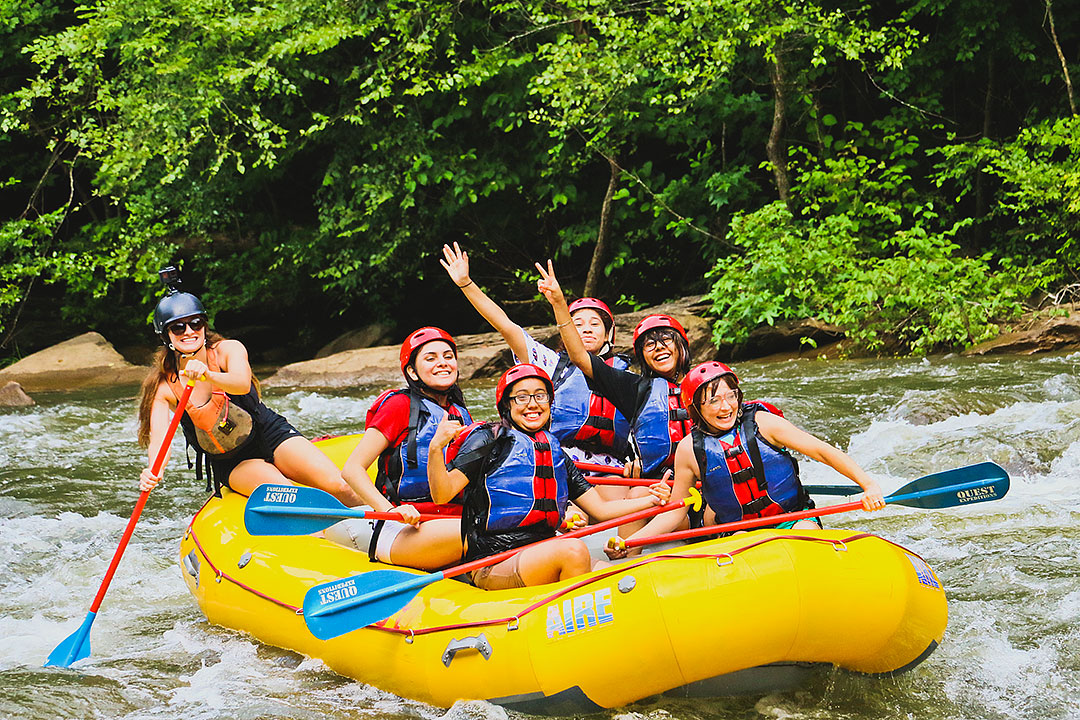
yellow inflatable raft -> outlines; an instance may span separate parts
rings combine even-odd
[[[561,583],[517,590],[486,592],[452,579],[432,583],[388,621],[323,642],[310,635],[300,611],[306,591],[316,584],[382,567],[362,554],[315,537],[252,537],[245,532],[242,519],[245,497],[226,491],[222,499],[213,498],[196,514],[181,543],[180,554],[186,583],[210,622],[250,633],[260,641],[321,659],[335,671],[400,695],[446,707],[460,699],[482,699],[529,713],[568,714],[620,706],[657,693],[710,696],[781,689],[796,685],[815,664],[831,664],[862,673],[899,673],[925,659],[941,639],[946,623],[946,599],[936,575],[918,555],[868,533],[840,530],[797,532],[756,531],[653,554]]]

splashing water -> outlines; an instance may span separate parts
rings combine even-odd
[[[830,525],[866,529],[909,546],[933,564],[949,595],[950,619],[944,643],[929,659],[909,674],[884,680],[825,670],[799,691],[758,697],[705,700],[650,699],[606,715],[613,720],[748,718],[882,718],[957,719],[1080,718],[1080,382],[1072,355],[1035,358],[744,363],[737,367],[748,397],[773,401],[797,424],[846,450],[890,492],[919,475],[990,459],[1007,468],[1013,483],[1004,500],[937,512],[897,507],[872,515],[850,513],[830,516]],[[460,703],[447,711],[401,698],[334,674],[320,663],[207,624],[185,588],[176,560],[177,539],[205,496],[184,464],[184,444],[177,440],[165,482],[154,491],[94,626],[92,656],[71,669],[41,668],[45,656],[82,621],[137,497],[136,479],[147,458],[135,443],[134,401],[119,391],[42,396],[35,407],[0,411],[0,585],[5,600],[0,622],[0,717],[36,720],[59,718],[193,719],[240,718],[351,718],[505,720],[507,712],[485,703]],[[378,387],[344,392],[278,392],[266,400],[310,437],[359,431]],[[466,396],[479,418],[494,417],[491,387],[467,386]],[[830,469],[807,460],[800,464],[807,485],[847,482]],[[702,622],[725,622],[721,608]]]

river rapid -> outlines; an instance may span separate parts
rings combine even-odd
[[[1007,468],[1012,486],[1004,500],[936,511],[893,506],[873,515],[857,512],[829,516],[826,525],[869,530],[917,551],[934,567],[948,595],[950,618],[944,642],[923,664],[903,676],[884,680],[825,669],[798,691],[755,697],[695,700],[656,698],[597,716],[620,720],[783,718],[1051,719],[1080,717],[1080,354],[1027,358],[744,363],[738,366],[747,397],[772,400],[797,424],[846,450],[890,492],[917,476],[989,459]],[[136,480],[146,457],[136,445],[132,389],[42,396],[35,407],[0,411],[0,718],[39,720],[82,718],[193,720],[228,718],[339,718],[500,720],[507,712],[485,703],[461,703],[449,710],[434,708],[340,677],[317,662],[208,624],[186,590],[177,560],[178,538],[206,495],[185,467],[183,446],[177,443],[165,482],[152,494],[92,629],[92,655],[69,669],[41,667],[49,652],[82,623],[137,498]],[[309,436],[359,431],[376,387],[346,393],[270,392],[266,401]],[[493,415],[492,386],[466,386],[466,397],[479,418]],[[836,473],[808,460],[802,463],[804,483],[844,483]]]

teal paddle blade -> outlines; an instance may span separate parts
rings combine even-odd
[[[250,535],[305,535],[320,531],[345,518],[364,518],[364,510],[348,508],[330,494],[316,488],[301,486],[264,484],[259,486],[246,501],[244,516],[245,527]]]
[[[319,639],[327,640],[386,619],[405,606],[422,588],[444,578],[442,572],[422,575],[401,571],[384,569],[376,570],[315,586],[306,593],[303,606],[304,619],[310,632]]]
[[[80,627],[55,647],[46,660],[44,667],[54,666],[63,667],[68,667],[75,662],[89,656],[91,652],[89,636],[92,624],[96,616],[95,612],[91,611],[87,615]]]
[[[1010,486],[1008,474],[1002,467],[992,462],[983,462],[920,477],[909,483],[895,493],[897,504],[926,509],[937,509],[961,506],[1000,499],[1006,495]]]

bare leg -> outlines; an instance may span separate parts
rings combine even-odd
[[[527,586],[544,584],[566,579],[589,572],[592,559],[584,542],[576,538],[554,540],[523,550],[519,560],[519,574]]]
[[[425,570],[439,569],[460,561],[462,554],[461,526],[459,518],[448,518],[427,521],[416,527],[404,528],[395,538],[390,551],[390,560],[395,564]]]
[[[325,454],[304,437],[294,436],[281,443],[274,452],[274,466],[286,477],[298,483],[314,487],[330,493],[347,506],[362,505],[363,501],[341,477],[341,472]]]
[[[269,483],[280,484],[291,484],[289,480],[273,465],[261,459],[256,458],[242,461],[233,469],[228,478],[228,485],[234,491],[249,496],[260,485]]]

